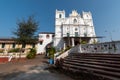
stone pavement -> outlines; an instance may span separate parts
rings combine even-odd
[[[34,59],[30,60],[18,61],[14,62],[4,63],[0,64],[0,80],[73,80],[73,79],[63,74],[55,72],[56,73],[52,72],[51,72],[45,68],[48,68],[49,65],[45,63],[46,61],[47,60],[43,58],[43,55],[40,55],[38,56]]]

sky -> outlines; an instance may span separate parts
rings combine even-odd
[[[27,19],[29,15],[30,16],[33,15],[35,16],[35,20],[39,22],[39,28],[38,33],[41,32],[54,32],[55,24],[55,13],[56,9],[59,10],[65,10],[66,14],[66,18],[72,11],[73,10],[77,10],[81,15],[82,11],[88,12],[89,10],[92,14],[95,30],[97,36],[101,36],[105,37],[98,40],[103,41],[112,41],[110,40],[116,41],[120,40],[120,0],[0,0],[0,38],[7,38],[14,37],[13,32],[17,26],[17,20]]]

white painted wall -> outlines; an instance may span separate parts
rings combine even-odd
[[[55,34],[51,33],[46,33],[48,32],[44,33],[40,33],[39,36],[39,43],[36,45],[38,46],[37,50],[37,54],[41,54],[45,53],[46,49],[45,49],[48,44],[52,42],[53,42],[53,35]],[[40,45],[40,41],[43,41],[42,45],[41,43]],[[49,37],[46,36],[49,35]]]

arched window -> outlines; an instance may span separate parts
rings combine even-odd
[[[59,14],[59,18],[62,18],[62,16],[63,15]]]
[[[71,34],[67,33],[67,37],[71,36],[69,35]]]
[[[86,15],[88,19],[89,16],[90,15]]]
[[[78,37],[78,32],[75,32],[75,37]]]
[[[75,31],[78,31],[78,28],[75,28]]]
[[[77,19],[73,19],[75,20],[72,22],[77,23]]]

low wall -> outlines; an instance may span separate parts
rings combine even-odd
[[[0,58],[4,57],[8,57],[12,56],[13,58],[17,58],[22,57],[20,58],[25,58],[27,54],[23,53],[0,53]]]
[[[120,41],[111,41],[113,42],[108,42],[93,44],[84,44],[78,45],[71,49],[70,53],[115,53],[113,54],[118,53],[120,53]]]

